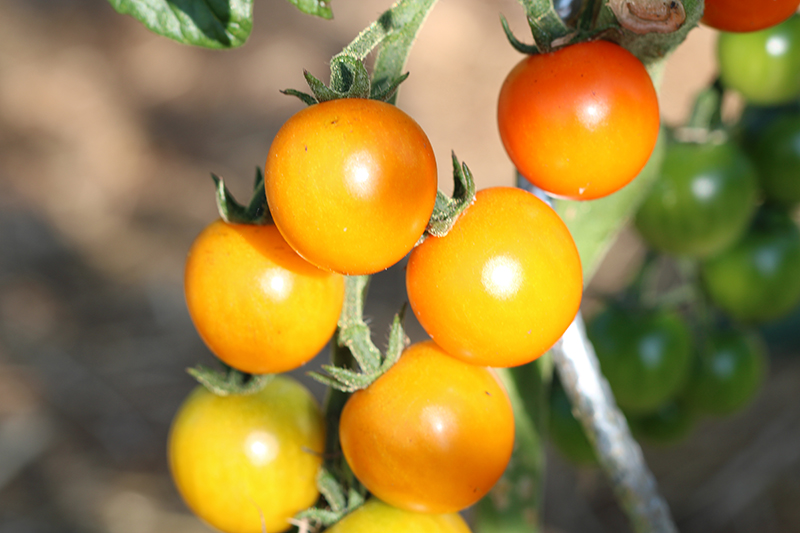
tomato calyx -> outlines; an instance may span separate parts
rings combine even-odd
[[[638,34],[657,33],[671,33],[679,29],[686,20],[686,13],[681,0],[609,0],[608,6],[613,12],[622,27]]]
[[[249,374],[233,368],[220,361],[223,370],[215,370],[203,365],[188,368],[187,372],[191,375],[202,385],[217,396],[244,395],[253,394],[262,390],[273,378],[275,374]]]
[[[434,209],[425,233],[438,237],[443,237],[450,231],[460,215],[471,205],[475,198],[476,186],[471,172],[465,163],[459,163],[454,151],[452,155],[454,188],[452,197],[448,197],[438,190]]]
[[[288,95],[297,97],[308,106],[331,100],[349,98],[358,98],[373,99],[388,102],[393,98],[401,83],[408,77],[409,72],[392,79],[382,79],[374,84],[362,60],[364,56],[354,55],[346,50],[331,59],[330,85],[326,85],[308,71],[304,69],[304,76],[312,94],[305,93],[294,89],[287,89],[280,92]]]
[[[327,528],[335,524],[347,515],[359,508],[365,503],[366,491],[362,485],[356,481],[353,486],[346,487],[338,481],[336,477],[324,468],[320,468],[316,481],[318,490],[328,505],[328,508],[314,507],[306,509],[295,515],[293,522],[298,523],[311,522],[317,527],[321,526]]]
[[[349,350],[358,366],[359,370],[333,365],[323,365],[323,369],[328,375],[312,372],[308,373],[311,377],[324,384],[344,392],[353,392],[366,388],[394,365],[409,342],[402,324],[405,312],[405,305],[395,317],[390,328],[387,351],[384,355],[371,340],[371,332],[363,317],[363,305],[369,282],[369,276],[349,276],[346,280],[346,296],[337,332],[335,336],[338,346]]]
[[[690,116],[685,125],[671,131],[672,137],[680,142],[704,144],[709,143],[722,144],[728,141],[729,134],[722,120],[722,107],[724,88],[718,77],[711,84],[696,95]]]
[[[223,179],[211,172],[211,176],[215,184],[217,208],[221,217],[225,222],[233,224],[241,224],[264,225],[273,223],[267,204],[264,185],[264,176],[262,170],[257,167],[252,196],[247,206],[240,204],[234,197],[225,184]]]

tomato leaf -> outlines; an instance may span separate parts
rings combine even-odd
[[[121,14],[128,14],[139,20],[150,30],[158,34],[185,44],[215,49],[234,48],[243,45],[249,36],[252,28],[252,0],[108,0],[113,8]]]
[[[333,18],[333,13],[329,5],[329,0],[289,0],[289,2],[297,7],[301,12],[328,20]]]

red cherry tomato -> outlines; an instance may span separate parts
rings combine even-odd
[[[452,356],[473,364],[497,367],[518,366],[539,357],[559,339],[577,313],[582,297],[582,270],[578,253],[569,231],[555,211],[531,193],[520,189],[499,187],[479,191],[473,204],[462,214],[448,234],[443,237],[430,237],[414,249],[409,259],[406,280],[409,301],[416,316],[429,335]]]
[[[501,88],[498,107],[498,120],[500,135],[505,148],[518,171],[533,184],[553,195],[579,200],[589,200],[609,195],[629,183],[645,165],[655,147],[660,123],[657,95],[649,75],[640,61],[624,48],[606,41],[591,41],[568,46],[551,53],[527,56],[512,70]]]
[[[728,32],[750,32],[765,29],[776,25],[787,19],[797,10],[800,0],[705,0],[704,12],[701,22],[713,28]]]

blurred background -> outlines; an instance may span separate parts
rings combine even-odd
[[[0,0],[0,431],[0,533],[197,533],[209,530],[186,510],[172,485],[166,468],[165,443],[171,418],[194,383],[184,369],[214,361],[195,332],[185,308],[182,289],[183,260],[194,237],[217,216],[209,172],[220,174],[239,198],[248,196],[256,165],[263,165],[271,138],[286,119],[303,105],[278,91],[287,88],[304,89],[303,68],[327,80],[327,60],[390,5],[386,0],[333,1],[335,21],[321,21],[299,13],[284,0],[256,1],[254,33],[243,49],[221,52],[193,49],[151,34],[134,19],[119,15],[103,0]],[[795,345],[785,343],[774,348],[769,380],[756,402],[738,416],[701,421],[687,442],[671,447],[645,447],[645,453],[680,526],[686,532],[800,532],[800,362]],[[450,150],[470,165],[480,187],[513,183],[513,171],[496,134],[495,105],[500,83],[520,57],[506,42],[498,18],[503,12],[520,37],[528,35],[521,9],[513,0],[444,0],[434,9],[413,51],[398,105],[416,119],[429,135],[439,162],[441,189],[451,191]],[[574,468],[553,451],[549,455],[545,521],[550,532],[623,532],[629,529],[602,474],[594,468]],[[700,27],[670,59],[660,93],[665,121],[677,124],[687,115],[693,94],[714,77],[713,32]],[[375,277],[367,309],[378,342],[383,342],[389,319],[404,300],[403,263]],[[624,231],[589,289],[602,294],[622,287],[643,253],[634,232]],[[414,340],[425,336],[411,318],[408,331]]]

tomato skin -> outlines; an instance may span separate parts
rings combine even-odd
[[[363,505],[326,531],[332,533],[470,533],[470,529],[458,513],[442,514],[418,513],[399,509],[386,504],[373,497]]]
[[[354,474],[375,496],[395,507],[409,511],[432,513],[456,512],[475,503],[488,492],[504,472],[510,458],[514,440],[514,418],[509,398],[496,376],[487,368],[466,364],[449,356],[432,341],[411,345],[393,367],[367,388],[354,393],[345,405],[340,422],[340,440],[344,455]]]
[[[800,203],[800,113],[777,118],[775,121],[766,126],[753,148],[753,157],[759,171],[758,175],[761,187],[767,199],[777,204],[785,206],[792,206]]]
[[[628,413],[645,414],[654,412],[678,393],[688,377],[691,359],[691,338],[688,328],[679,315],[669,311],[640,312],[635,313],[615,307],[610,307],[594,318],[587,328],[587,333],[594,346],[602,371],[609,383],[619,406]]]
[[[711,334],[698,357],[685,394],[687,401],[696,411],[718,415],[730,414],[742,409],[754,398],[763,383],[768,365],[767,352],[762,340],[755,333],[744,331],[718,331]]]
[[[268,533],[284,531],[290,528],[289,518],[315,502],[318,496],[316,478],[324,448],[324,422],[315,401],[306,388],[288,377],[276,376],[262,391],[249,395],[216,396],[200,385],[189,395],[173,420],[168,445],[168,458],[174,483],[189,508],[204,521],[225,533],[262,533],[262,519]]]
[[[745,155],[732,143],[718,144],[675,143],[669,146],[662,167],[661,175],[644,200],[636,216],[636,226],[640,233],[653,248],[671,254],[695,257],[705,257],[715,254],[733,243],[746,229],[757,207],[758,191],[755,168]]]
[[[751,0],[705,0],[704,12],[701,22],[715,29],[728,32],[750,32],[765,29],[776,25],[787,19],[797,10],[800,0],[771,0],[767,2],[755,2]]]
[[[759,215],[754,224],[741,240],[730,248],[703,263],[701,270],[702,281],[710,298],[721,310],[734,319],[744,322],[762,322],[778,318],[789,312],[800,300],[800,232],[788,215],[777,211],[769,211]]]
[[[795,99],[800,95],[800,16],[794,15],[781,24],[765,30],[749,33],[721,33],[716,47],[721,79],[724,85],[741,93],[748,102],[758,105],[779,105]]]
[[[344,279],[341,275],[321,270],[301,258],[283,239],[275,226],[231,224],[218,220],[204,229],[192,245],[186,263],[184,283],[187,307],[198,332],[213,353],[228,365],[251,374],[278,373],[297,368],[315,356],[326,344],[335,330],[344,298]]]
[[[606,41],[591,41],[568,46],[551,53],[528,56],[514,67],[504,82],[499,95],[498,122],[501,139],[508,154],[519,172],[533,184],[555,196],[580,200],[589,200],[606,196],[620,189],[633,180],[649,159],[657,140],[660,122],[657,95],[649,75],[640,61],[624,48]]]
[[[274,220],[285,239],[300,255],[321,268],[349,275],[371,274],[385,269],[402,259],[413,247],[424,231],[432,213],[437,191],[437,169],[433,150],[425,134],[416,122],[396,107],[380,101],[363,99],[340,99],[316,104],[298,112],[283,125],[271,145],[265,167],[265,184],[267,200]]]
[[[508,367],[524,364],[540,356],[558,340],[576,315],[582,298],[582,273],[579,255],[568,229],[552,209],[532,194],[520,189],[499,187],[479,191],[474,202],[460,217],[445,237],[430,237],[414,249],[407,264],[406,286],[411,307],[422,326],[435,341],[452,356],[473,364],[496,367]]]

